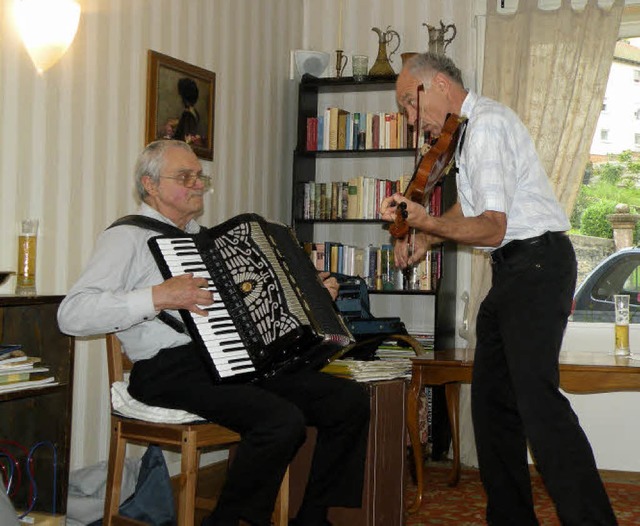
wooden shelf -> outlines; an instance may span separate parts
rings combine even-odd
[[[19,343],[27,355],[40,357],[59,384],[0,394],[0,441],[16,441],[28,450],[41,443],[33,455],[38,496],[33,510],[51,513],[54,494],[57,514],[66,514],[70,456],[71,418],[73,383],[74,339],[60,332],[57,322],[57,310],[63,296],[16,296],[0,295],[0,343]],[[24,509],[28,507],[28,479],[23,467],[22,478],[23,482],[17,494],[12,499],[16,508]],[[55,445],[57,466],[55,488],[53,484],[53,451],[45,445]],[[21,465],[24,455],[20,452]],[[7,450],[13,451],[7,444]]]
[[[335,150],[306,151],[306,135],[307,119],[318,115],[321,102],[320,94],[362,94],[364,100],[371,100],[366,94],[383,91],[392,92],[395,88],[396,76],[382,78],[370,77],[361,82],[356,82],[352,77],[334,78],[317,78],[304,75],[299,85],[297,128],[297,146],[293,155],[293,163],[291,224],[300,242],[314,241],[320,225],[349,225],[362,226],[364,231],[366,225],[383,225],[388,223],[375,219],[344,219],[334,220],[300,219],[303,211],[302,201],[304,197],[303,184],[316,182],[318,159],[335,159],[336,163],[349,159],[399,158],[393,162],[402,163],[402,159],[415,155],[415,149]],[[439,349],[453,347],[455,342],[456,288],[457,246],[453,243],[448,242],[443,245],[440,262],[442,273],[434,291],[397,291],[369,290],[370,295],[419,297],[407,302],[415,306],[415,302],[424,300],[424,296],[434,296],[435,300],[433,309],[425,313],[425,320],[432,316],[435,329],[434,346]],[[446,176],[442,182],[442,211],[453,204],[456,199],[455,176]],[[353,227],[347,235],[354,236]],[[402,318],[403,312],[397,312]],[[329,241],[340,241],[338,238]]]

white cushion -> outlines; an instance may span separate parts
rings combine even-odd
[[[111,395],[112,407],[115,412],[122,416],[150,422],[160,423],[177,424],[206,421],[201,417],[183,410],[149,406],[133,398],[128,392],[127,383],[123,381],[121,382],[114,382],[111,387]]]

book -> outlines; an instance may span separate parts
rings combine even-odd
[[[28,369],[8,370],[0,371],[0,385],[13,384],[17,382],[21,382],[30,379],[32,374],[37,373],[49,372],[48,368],[44,367],[33,367]]]
[[[43,377],[36,375],[36,377],[32,379],[6,384],[0,384],[0,393],[3,393],[16,391],[47,386],[58,385],[58,383],[53,376]]]
[[[337,107],[329,107],[325,113],[325,121],[328,114],[329,125],[328,150],[333,150],[344,149],[346,128],[346,118],[347,111]],[[342,138],[342,147],[340,147],[340,135]]]
[[[317,122],[317,141],[316,150],[324,150],[324,138],[325,134],[324,129],[324,115],[320,115],[316,118]]]
[[[324,243],[314,243],[315,248],[314,248],[316,255],[316,269],[319,271],[323,271],[327,270],[326,266],[325,251],[325,247]]]
[[[337,148],[339,150],[347,150],[347,127],[348,129],[347,120],[348,112],[344,110],[338,110],[338,125]]]
[[[39,357],[31,357],[25,355],[12,358],[7,358],[6,360],[0,361],[0,371],[7,370],[14,370],[22,368],[31,368],[35,363],[39,363],[42,359]]]
[[[21,344],[0,344],[0,356],[19,350],[22,348]]]
[[[308,117],[307,120],[306,146],[306,151],[313,151],[317,150],[317,137],[318,129],[317,131],[318,122],[317,117]]]

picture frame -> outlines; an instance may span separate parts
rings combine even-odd
[[[213,160],[214,146],[215,73],[153,50],[148,50],[146,124],[145,136],[147,144],[158,139],[178,139],[189,143],[198,157],[208,160]]]

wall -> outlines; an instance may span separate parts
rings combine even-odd
[[[0,0],[0,193],[4,198],[0,213],[0,269],[15,269],[17,244],[16,227],[21,218],[40,218],[37,286],[40,294],[64,294],[79,274],[91,252],[96,235],[114,219],[136,209],[131,184],[132,165],[144,143],[145,99],[147,49],[152,49],[216,72],[215,155],[213,162],[203,162],[204,170],[214,175],[216,189],[200,222],[208,225],[249,209],[275,219],[288,220],[290,205],[290,177],[297,98],[295,82],[289,80],[290,50],[305,48],[332,51],[336,44],[335,26],[340,1],[254,0],[81,0],[83,12],[75,42],[60,62],[39,77],[14,30],[11,0]],[[426,49],[426,29],[421,23],[456,22],[460,34],[449,48],[453,56],[462,57],[469,76],[475,40],[469,0],[461,2],[407,0],[396,6],[382,0],[344,0],[345,52],[359,51],[374,57],[377,51],[377,37],[370,28],[392,25],[403,37],[401,51]],[[77,340],[72,447],[72,469],[106,459],[108,439],[108,406],[103,338]],[[14,279],[0,288],[0,295],[13,293]]]
[[[446,52],[460,64],[467,86],[477,88],[481,74],[481,47],[484,0],[406,0],[394,3],[383,0],[167,0],[81,0],[83,13],[77,38],[65,57],[42,77],[38,76],[16,35],[11,18],[12,0],[0,0],[0,193],[4,200],[0,209],[0,269],[16,269],[16,227],[22,217],[40,218],[37,285],[41,294],[64,294],[79,274],[91,251],[96,235],[114,219],[135,209],[131,180],[133,163],[144,142],[146,53],[149,48],[216,72],[215,159],[204,163],[204,170],[214,174],[216,189],[200,222],[209,225],[248,209],[276,219],[289,220],[290,182],[297,98],[295,83],[289,79],[290,50],[309,49],[333,52],[338,44],[336,31],[340,2],[344,4],[343,47],[346,54],[365,53],[373,60],[377,52],[377,36],[370,28],[391,26],[403,37],[399,52],[427,50],[427,30],[422,24],[455,23],[459,33]],[[109,411],[103,338],[77,341],[71,468],[90,465],[107,457]],[[15,281],[0,287],[0,294],[11,294]],[[392,63],[398,72],[399,58]]]
[[[83,12],[75,42],[62,60],[42,76],[38,76],[14,30],[10,0],[0,0],[0,192],[3,198],[0,210],[0,269],[16,269],[17,221],[30,216],[41,220],[37,262],[39,294],[64,294],[87,261],[97,234],[116,218],[136,209],[132,191],[132,166],[144,142],[147,49],[152,49],[216,72],[214,162],[203,162],[204,170],[214,174],[216,192],[210,198],[201,223],[209,225],[248,209],[284,221],[289,215],[289,191],[289,184],[296,88],[288,79],[290,49],[300,48],[302,36],[302,4],[296,0],[183,0],[81,0]],[[72,468],[89,465],[107,457],[108,407],[103,338],[77,342],[72,449]],[[0,293],[11,294],[16,281],[11,280]]]
[[[613,239],[607,239],[589,236],[575,235],[569,235],[578,259],[578,273],[577,284],[579,285],[594,268],[606,257],[615,252],[615,247]]]

